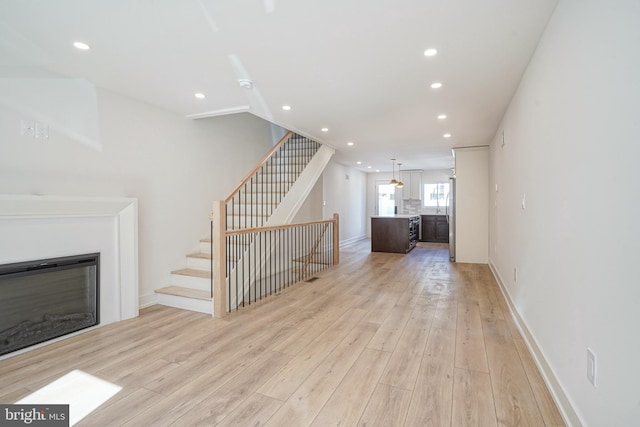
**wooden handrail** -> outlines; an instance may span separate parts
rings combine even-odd
[[[279,150],[282,145],[293,135],[293,131],[289,131],[263,158],[243,179],[230,193],[224,200],[225,203],[228,203],[233,197],[254,175],[268,160],[275,152]]]
[[[337,221],[334,219],[330,219],[326,220],[321,220],[298,223],[281,225],[273,226],[259,227],[242,229],[228,230],[224,232],[225,236],[240,235],[267,231],[271,231],[291,228],[310,225],[319,224],[326,224],[331,223]]]

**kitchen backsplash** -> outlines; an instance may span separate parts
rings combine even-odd
[[[417,199],[413,200],[404,200],[403,203],[402,208],[403,214],[421,214],[422,212],[422,201]]]
[[[398,209],[400,214],[419,215],[438,215],[438,214],[442,215],[446,214],[446,207],[426,207],[422,206],[422,200],[402,200],[402,207]]]

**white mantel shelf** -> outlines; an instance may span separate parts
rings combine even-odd
[[[131,205],[137,205],[137,198],[97,198],[27,195],[0,195],[0,218],[6,219],[11,218],[39,218],[88,217],[113,216],[117,215]]]

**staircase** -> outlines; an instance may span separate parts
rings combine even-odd
[[[290,223],[320,176],[335,150],[290,132],[273,149],[233,191],[227,199],[226,210],[227,231]],[[155,291],[159,304],[213,315],[212,269],[211,238],[200,239],[198,250],[186,255],[185,267],[171,272],[168,286]],[[231,254],[242,254],[248,243],[238,243],[239,247]]]

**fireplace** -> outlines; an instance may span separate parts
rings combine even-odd
[[[99,253],[29,261],[0,265],[0,355],[5,354],[84,329],[99,324]]]

